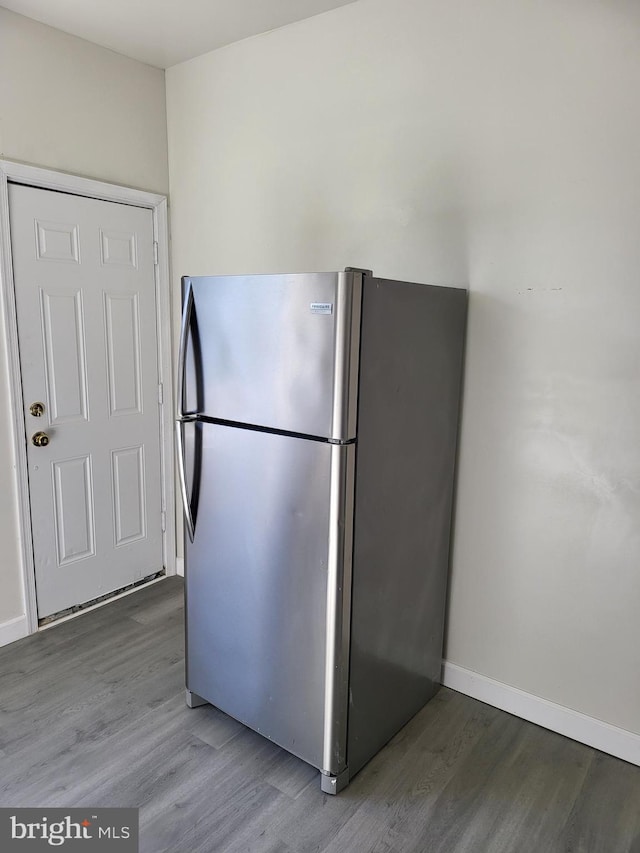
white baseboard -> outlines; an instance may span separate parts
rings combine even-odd
[[[180,557],[176,557],[176,574],[180,576],[184,577],[184,558]]]
[[[640,735],[617,727],[497,681],[449,662],[445,661],[443,665],[443,685],[526,720],[636,765],[640,766]]]
[[[4,622],[0,624],[0,646],[6,645],[22,638],[28,635],[27,618],[24,614],[20,616]]]

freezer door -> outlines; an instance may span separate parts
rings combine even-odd
[[[185,278],[183,282],[183,318],[180,353],[178,404],[178,415],[199,413],[205,417],[345,441],[355,437],[361,282],[361,272]]]
[[[345,766],[350,595],[351,524],[344,521],[353,499],[354,445],[340,446],[317,441],[206,423],[186,428],[198,438],[187,439],[188,457],[198,444],[202,467],[193,542],[186,540],[186,568],[187,689],[327,773],[339,773]]]

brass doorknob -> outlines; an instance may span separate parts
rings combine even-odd
[[[40,431],[35,433],[34,433],[31,439],[33,445],[37,447],[46,447],[49,443],[49,436],[44,432]]]
[[[29,410],[30,414],[35,417],[40,417],[43,415],[45,408],[43,403],[39,402],[35,402],[30,405]]]

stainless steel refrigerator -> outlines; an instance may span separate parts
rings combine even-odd
[[[186,661],[187,703],[192,707],[209,702],[320,770],[322,791],[335,794],[437,692],[440,678],[467,291],[376,278],[368,271],[349,268],[343,272],[282,275],[185,277],[178,371],[177,440],[180,479],[185,519]]]

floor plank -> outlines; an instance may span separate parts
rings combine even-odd
[[[210,706],[188,709],[184,700],[182,581],[171,577],[110,604],[0,649],[0,806],[134,806],[140,808],[141,852],[155,853],[443,853],[640,853],[640,769],[537,727],[445,688],[373,759],[337,798],[321,794],[317,771]]]

